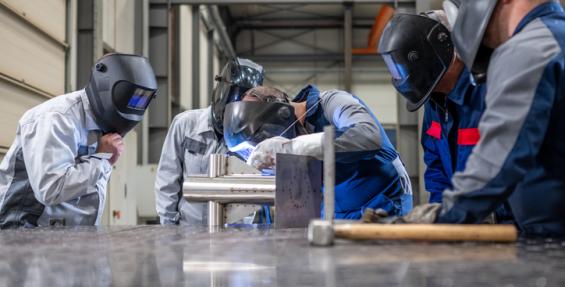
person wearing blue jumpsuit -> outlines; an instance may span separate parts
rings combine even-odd
[[[484,95],[486,90],[484,85],[476,86],[471,85],[468,71],[464,70],[461,74],[454,89],[443,99],[428,101],[425,105],[421,142],[424,152],[424,161],[427,167],[424,174],[426,190],[430,193],[429,202],[442,203],[442,192],[446,189],[452,187],[451,180],[454,173],[463,170],[468,157],[471,153],[473,148],[478,142],[480,138],[478,123],[484,110]]]
[[[451,29],[447,14],[442,9],[415,15],[407,15],[403,14],[395,16],[387,27],[381,39],[381,52],[386,59],[403,57],[403,53],[397,51],[417,51],[421,54],[434,59],[435,65],[420,61],[411,62],[408,70],[416,71],[410,83],[414,88],[407,91],[405,81],[393,81],[400,94],[407,99],[407,109],[413,112],[423,105],[425,109],[422,127],[421,142],[424,154],[423,158],[426,165],[424,176],[425,187],[429,194],[429,203],[441,203],[443,191],[452,187],[451,180],[455,173],[463,170],[470,154],[480,139],[478,124],[485,107],[486,85],[474,85],[470,79],[470,74],[454,51],[452,42],[446,39],[436,42],[434,37],[429,38],[425,36],[438,30],[444,33]],[[511,220],[511,214],[501,205],[495,216],[498,221]],[[443,60],[444,66],[443,73],[438,73],[424,84],[419,83],[417,79],[425,79],[425,74],[433,74]],[[394,77],[396,66],[391,64],[390,70]],[[424,43],[419,43],[417,39],[427,39]],[[416,25],[421,29],[413,29]],[[422,50],[414,50],[414,46]],[[408,34],[407,38],[402,36]]]
[[[478,223],[497,207],[504,199],[508,201],[517,226],[523,235],[544,236],[565,236],[565,177],[563,172],[565,160],[565,104],[565,88],[565,13],[561,5],[555,1],[536,2],[520,1],[509,2],[495,1],[486,2],[473,0],[462,2],[453,31],[455,45],[466,65],[472,72],[475,80],[486,79],[487,91],[485,98],[486,108],[479,122],[481,139],[471,154],[463,171],[454,175],[452,188],[444,191],[442,209],[436,223]],[[490,16],[506,13],[522,21],[509,25],[509,19]],[[479,31],[475,27],[486,27]]]
[[[304,118],[302,135],[292,139],[277,137],[271,138],[259,143],[251,155],[250,160],[257,168],[267,160],[255,161],[266,152],[274,156],[278,152],[309,155],[322,159],[322,143],[323,128],[328,125],[333,125],[336,129],[335,147],[336,145],[335,218],[342,219],[357,219],[361,218],[366,208],[383,209],[393,215],[405,215],[412,209],[412,193],[409,177],[399,156],[376,117],[364,103],[357,97],[347,92],[336,90],[321,92],[313,85],[308,85],[299,92],[292,102],[292,106],[305,105],[305,110],[302,114],[295,109],[297,118]],[[314,139],[316,143],[314,148],[302,148],[309,144],[303,144],[303,139]],[[290,142],[291,150],[277,149],[282,146],[279,142]],[[310,153],[304,151],[310,149]]]

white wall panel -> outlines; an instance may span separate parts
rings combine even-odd
[[[207,33],[205,25],[202,21],[200,24],[201,29],[199,42],[200,46],[200,76],[199,74],[200,80],[200,108],[206,107],[210,104],[209,97],[210,95],[208,89],[208,55],[211,51],[208,50],[208,44]]]
[[[115,16],[116,16],[115,23],[115,45],[114,47],[117,52],[134,54],[135,34],[135,0],[120,0],[115,2],[115,9],[116,7]]]
[[[112,48],[115,48],[116,32],[115,33],[116,21],[116,0],[103,0],[103,17],[102,15],[103,21],[103,26],[102,37],[104,42]],[[133,34],[133,30],[131,33]],[[120,0],[123,1],[125,0]]]
[[[29,109],[41,103],[46,99],[41,96],[37,95],[27,90],[0,79],[0,116],[0,141],[0,146],[9,147],[14,139],[17,127],[17,124],[22,115]]]
[[[65,76],[65,50],[62,46],[35,29],[18,17],[4,7],[0,7],[0,35],[2,35],[2,45],[0,45],[0,73],[4,74],[19,81],[23,81],[30,85],[53,95],[58,95],[63,94],[64,90]],[[52,15],[53,18],[59,15]]]
[[[179,49],[180,73],[179,77],[180,93],[180,104],[182,109],[192,109],[193,102],[192,91],[192,15],[191,6],[187,5],[183,5],[179,7],[179,43],[180,45]]]
[[[352,87],[354,93],[368,105],[382,124],[397,124],[397,96],[396,91],[392,85],[388,84],[374,84],[368,83],[356,84],[354,83]]]
[[[124,139],[125,149],[115,166],[108,186],[107,197],[107,212],[108,220],[110,225],[133,225],[137,224],[137,201],[136,190],[133,182],[139,181],[139,178],[129,176],[135,172],[137,164],[137,135],[135,131],[130,131]],[[144,189],[152,190],[152,186],[148,186]]]
[[[0,4],[8,7],[24,17],[61,42],[65,42],[66,26],[66,0],[0,0]]]

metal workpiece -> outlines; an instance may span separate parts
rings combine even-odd
[[[277,174],[276,181],[275,206],[276,210],[275,215],[275,228],[300,228],[307,227],[311,219],[320,217],[322,197],[322,162],[312,157],[303,156],[288,154],[277,154],[276,158]]]
[[[223,209],[224,209],[221,203],[212,201],[208,201],[208,226],[216,226],[223,225]]]
[[[240,216],[247,217],[248,213],[243,216],[242,212],[250,209],[252,214],[257,208],[247,207],[225,209],[228,204],[258,205],[263,204],[275,206],[275,228],[299,228],[306,227],[310,219],[319,217],[321,204],[322,168],[321,162],[311,157],[297,155],[283,154],[277,154],[277,176],[265,176],[235,157],[225,157],[224,155],[214,154],[210,158],[208,175],[196,175],[187,177],[183,185],[183,197],[190,202],[206,202],[208,209],[206,223],[210,226],[216,226],[237,221],[234,216]],[[271,221],[270,212],[267,221]]]
[[[221,176],[226,175],[227,165],[227,160],[225,155],[221,154],[211,154],[209,160],[209,177],[212,178],[220,177]]]
[[[217,178],[195,177],[190,177],[184,182],[183,186],[184,198],[189,201],[200,202],[214,201],[221,203],[274,203],[275,193],[276,188],[275,183],[275,178],[272,176],[261,176],[247,175],[245,176],[226,176]]]
[[[459,243],[375,242],[356,243],[345,241],[330,248],[319,248],[306,245],[306,229],[268,229],[256,228],[232,229],[189,226],[116,226],[112,227],[71,227],[4,230],[0,232],[0,277],[2,286],[237,286],[471,286],[565,286],[565,242],[555,240],[535,241],[524,240],[513,244]]]

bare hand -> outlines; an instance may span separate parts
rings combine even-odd
[[[118,134],[114,133],[103,135],[100,139],[98,144],[97,153],[110,153],[114,155],[109,159],[110,164],[114,165],[123,152],[124,150],[124,145],[122,137]]]

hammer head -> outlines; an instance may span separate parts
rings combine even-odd
[[[310,222],[308,229],[308,239],[310,244],[318,246],[328,246],[333,244],[334,238],[334,231],[332,222],[325,220],[315,219]]]

